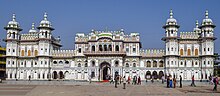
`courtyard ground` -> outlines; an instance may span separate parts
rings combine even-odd
[[[127,89],[122,89],[122,85],[119,85],[118,88],[114,88],[114,85],[107,82],[103,83],[97,82],[93,82],[90,84],[87,82],[64,81],[30,81],[32,82],[26,81],[3,81],[3,83],[0,83],[0,96],[153,96],[151,95],[158,96],[210,96],[220,96],[220,88],[218,85],[218,90],[219,91],[215,92],[212,91],[213,85],[209,85],[208,83],[200,82],[196,82],[197,87],[193,87],[189,86],[191,82],[183,82],[183,88],[166,88],[166,84],[162,84],[159,82],[154,82],[153,84],[150,82],[146,82],[148,83],[143,82],[142,85],[127,85]]]

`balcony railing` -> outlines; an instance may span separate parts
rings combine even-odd
[[[84,55],[126,55],[126,52],[124,51],[84,51]]]

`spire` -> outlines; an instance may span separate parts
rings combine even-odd
[[[208,18],[208,10],[206,10],[205,15],[206,18]]]
[[[34,31],[35,27],[35,23],[32,23],[32,28]]]
[[[173,18],[173,13],[171,8],[170,13],[170,18]]]
[[[196,28],[200,27],[199,26],[198,20],[196,20]]]
[[[16,15],[14,13],[12,19],[14,21],[16,21]]]
[[[47,20],[47,13],[45,11],[44,16],[44,20]]]

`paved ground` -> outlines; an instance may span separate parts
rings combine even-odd
[[[213,85],[209,85],[208,83],[203,83],[197,82],[197,87],[193,87],[189,86],[191,82],[186,82],[182,83],[184,84],[183,88],[167,88],[165,87],[165,83],[164,85],[159,82],[152,83],[148,82],[149,83],[144,83],[141,85],[128,85],[126,89],[122,89],[122,85],[119,85],[119,87],[115,89],[113,84],[106,83],[92,82],[94,83],[90,84],[87,82],[62,81],[30,81],[32,82],[24,81],[4,81],[4,82],[0,84],[0,96],[147,96],[152,96],[150,95],[159,96],[210,96],[220,96],[220,87],[219,87],[217,92],[212,92]]]

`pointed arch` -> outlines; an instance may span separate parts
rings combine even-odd
[[[180,49],[180,55],[183,55],[183,49]]]
[[[35,51],[35,56],[39,55],[38,54],[38,51],[36,49]]]
[[[21,56],[24,56],[24,50],[21,51]]]
[[[32,51],[28,50],[28,56],[31,56],[31,52]]]
[[[198,56],[198,49],[195,49],[195,56]]]

